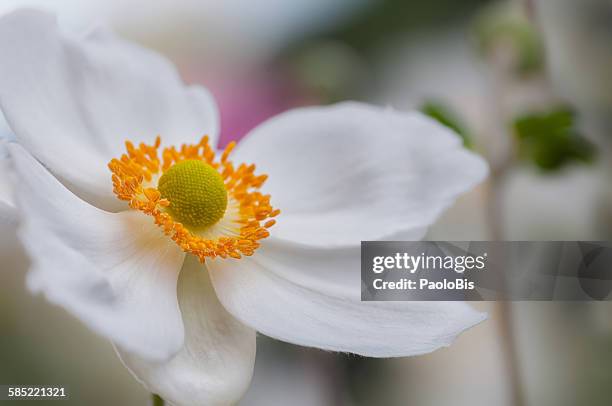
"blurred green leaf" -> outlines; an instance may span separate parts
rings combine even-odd
[[[473,149],[473,141],[471,136],[455,113],[453,113],[450,108],[439,102],[429,101],[420,106],[420,111],[439,122],[440,123],[456,132],[462,139],[463,143],[466,148]]]
[[[520,6],[511,2],[500,2],[484,8],[474,22],[473,30],[479,52],[485,56],[495,53],[497,49],[512,46],[515,56],[514,69],[517,73],[523,75],[541,71],[544,65],[544,53],[542,41],[538,32],[526,16]]]
[[[379,53],[375,51],[381,47],[388,47],[390,41],[409,36],[420,38],[427,32],[437,33],[439,29],[457,25],[470,17],[484,4],[493,3],[493,0],[431,0],[424,2],[415,2],[403,0],[377,0],[375,1],[355,1],[356,7],[361,3],[364,7],[358,7],[357,12],[345,18],[340,18],[326,30],[316,32],[312,35],[292,43],[285,52],[296,52],[305,45],[319,41],[338,41],[345,44],[363,56],[367,62],[377,62]]]
[[[566,108],[561,108],[542,114],[527,114],[515,120],[513,124],[515,134],[519,143],[520,155],[525,159],[530,161],[543,170],[552,171],[559,169],[565,165],[574,162],[591,163],[594,159],[596,151],[594,145],[576,131],[575,126],[575,117],[573,112]]]

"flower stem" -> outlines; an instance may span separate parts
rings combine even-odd
[[[165,403],[163,399],[159,396],[155,394],[152,394],[152,406],[164,406]]]
[[[512,303],[507,300],[501,300],[496,302],[496,306],[498,311],[498,329],[501,340],[501,346],[505,360],[511,392],[513,406],[526,406],[526,401],[525,390],[522,382],[520,363],[518,358],[517,347],[513,329],[512,310],[513,312]],[[510,163],[508,162],[504,165],[493,169],[489,181],[489,193],[487,213],[488,215],[488,223],[491,241],[500,241],[504,240],[503,223],[503,203],[502,190],[506,179],[507,173]]]
[[[512,309],[511,303],[507,301],[497,301],[498,311],[498,326],[501,338],[501,342],[504,353],[511,390],[512,402],[512,406],[525,406],[526,402],[524,389],[520,371],[520,364],[518,358],[516,341],[513,334]]]

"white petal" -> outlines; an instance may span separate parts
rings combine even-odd
[[[16,224],[17,214],[15,208],[11,205],[3,201],[0,201],[0,224]]]
[[[135,45],[121,40],[106,30],[95,30],[86,35],[75,35],[59,31],[54,16],[31,10],[20,10],[0,19],[0,52],[3,61],[0,65],[0,105],[19,142],[78,194],[101,207],[116,209],[119,205],[113,194],[107,164],[110,159],[124,152],[124,140],[151,142],[160,134],[165,144],[175,144],[188,141],[197,142],[203,134],[210,134],[214,146],[218,131],[218,113],[212,97],[203,89],[184,86],[173,66],[161,56]]]
[[[280,115],[259,126],[242,141],[232,159],[237,162],[255,163],[261,173],[270,174],[264,189],[272,195],[272,204],[282,210],[274,231],[274,236],[319,246],[338,246],[355,244],[362,240],[376,240],[400,232],[420,238],[425,230],[458,195],[470,189],[484,178],[487,172],[486,165],[482,159],[464,149],[458,136],[419,113],[414,112],[406,114],[358,103],[345,103],[334,106],[301,108]]]
[[[184,259],[184,253],[155,226],[151,218],[138,212],[108,213],[89,205],[68,191],[18,144],[9,144],[18,180],[15,189],[18,206],[23,222],[20,227],[19,236],[32,261],[32,268],[27,277],[28,287],[35,292],[42,292],[50,301],[63,307],[95,331],[111,339],[120,347],[154,359],[164,359],[172,355],[183,345],[184,331],[176,294],[178,274]]]
[[[179,277],[178,294],[186,334],[184,347],[176,356],[167,362],[157,363],[148,362],[130,353],[119,351],[122,361],[149,390],[175,405],[228,405],[235,404],[248,388],[252,375],[256,349],[255,331],[245,326],[231,316],[219,302],[212,287],[208,273],[195,257],[188,256]]]
[[[12,166],[6,148],[6,141],[0,133],[0,224],[15,224],[17,219],[17,213],[15,207],[12,186],[12,182],[11,178],[13,174]]]
[[[360,302],[359,248],[327,249],[300,246],[270,238],[253,256],[239,260],[211,261],[207,263],[217,295],[227,310],[244,323],[271,337],[296,344],[375,357],[391,357],[423,354],[451,344],[458,334],[480,322],[486,317],[462,302]]]

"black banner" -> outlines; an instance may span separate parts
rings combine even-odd
[[[513,241],[432,242],[364,241],[361,248],[362,301],[456,301],[536,300],[575,301],[612,300],[612,242],[540,241]]]

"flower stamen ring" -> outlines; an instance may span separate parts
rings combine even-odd
[[[259,246],[261,240],[269,236],[269,228],[275,224],[275,218],[281,212],[270,205],[270,195],[264,195],[259,190],[266,180],[268,175],[255,175],[255,165],[240,164],[236,169],[228,158],[236,143],[229,143],[218,160],[208,141],[205,135],[198,144],[184,144],[178,149],[172,146],[163,149],[160,160],[159,152],[161,139],[158,135],[154,145],[140,144],[137,149],[130,141],[125,142],[127,153],[110,161],[108,166],[112,173],[113,190],[119,199],[127,201],[130,207],[153,217],[156,224],[186,252],[196,255],[202,263],[207,258],[223,257],[239,258],[252,255]]]

